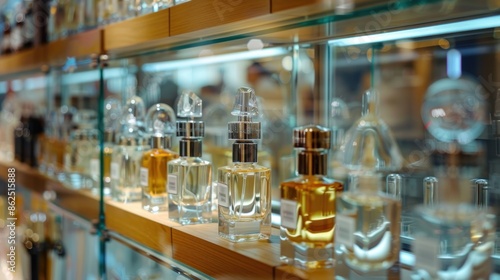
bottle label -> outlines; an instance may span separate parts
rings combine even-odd
[[[298,216],[297,207],[297,202],[295,201],[283,199],[281,201],[280,215],[281,213],[281,226],[286,228],[295,230],[297,227],[297,220]]]
[[[341,215],[337,214],[335,224],[335,243],[342,244],[348,248],[352,248],[354,241],[355,223],[355,219],[351,217],[345,215]]]
[[[112,162],[110,168],[110,174],[112,179],[119,180],[119,164],[115,162]]]
[[[95,178],[98,178],[100,173],[100,167],[99,160],[97,159],[91,159],[90,162],[90,168],[91,176]]]
[[[218,205],[224,207],[229,207],[229,189],[227,185],[220,183],[218,183]]]
[[[69,153],[65,153],[64,158],[64,167],[66,171],[71,171],[71,165],[72,167],[71,158],[71,154]]]
[[[170,174],[168,175],[167,186],[167,192],[170,194],[178,195],[177,180],[177,175],[175,174]]]
[[[412,248],[413,252],[415,256],[415,269],[420,269],[424,270],[432,275],[436,273],[440,266],[439,257],[438,259],[439,251],[439,244],[438,240],[434,238],[417,235],[413,243]]]
[[[148,169],[143,167],[141,167],[140,170],[140,185],[146,187],[148,186]]]

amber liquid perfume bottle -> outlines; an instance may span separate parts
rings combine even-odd
[[[110,169],[112,194],[112,199],[122,202],[127,202],[140,201],[142,197],[142,188],[140,182],[140,168],[142,163],[143,152],[150,149],[143,131],[145,110],[144,104],[141,98],[137,96],[133,96],[127,101],[121,117],[121,134],[113,150]]]
[[[271,172],[269,168],[257,164],[257,141],[260,137],[261,126],[259,122],[253,122],[251,118],[259,114],[254,89],[243,87],[238,90],[232,115],[238,116],[238,121],[228,123],[229,140],[235,140],[233,147],[233,161],[231,165],[219,168],[217,177],[218,189],[219,236],[233,242],[250,241],[269,238],[271,231],[271,195],[270,180]]]
[[[140,182],[143,189],[142,202],[143,209],[154,213],[168,210],[167,199],[167,163],[172,160],[178,158],[178,154],[170,150],[171,135],[175,130],[175,114],[172,108],[165,104],[161,103],[152,106],[148,111],[146,119],[146,125],[148,130],[151,135],[151,150],[146,151],[143,155],[140,171]]]
[[[298,156],[298,169],[299,177],[285,181],[280,185],[281,201],[281,260],[288,264],[293,264],[301,268],[308,269],[334,266],[334,248],[333,244],[335,224],[335,204],[337,196],[343,189],[343,184],[326,176],[328,164],[328,151],[331,140],[331,130],[319,126],[311,125],[294,129],[294,147],[300,149]]]
[[[400,228],[401,206],[400,200],[391,195],[388,195],[382,191],[381,176],[375,173],[365,172],[356,176],[353,184],[349,185],[349,190],[340,195],[337,201],[337,209],[335,239],[335,244],[340,253],[338,256],[351,268],[358,271],[366,272],[386,269],[392,266],[399,260],[400,238]]]
[[[209,223],[212,221],[212,211],[211,207],[212,191],[212,164],[208,161],[202,159],[202,141],[201,139],[204,135],[204,123],[201,121],[195,121],[194,118],[202,117],[202,100],[195,94],[186,90],[180,97],[177,110],[179,117],[190,118],[188,121],[177,121],[177,136],[182,137],[179,144],[180,148],[180,158],[172,161],[168,163],[168,181],[169,205],[169,218],[174,221],[184,225],[188,224]]]

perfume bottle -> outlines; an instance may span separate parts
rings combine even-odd
[[[387,269],[399,260],[400,238],[400,227],[401,205],[400,200],[383,192],[381,188],[381,175],[371,172],[364,172],[356,177],[355,184],[351,184],[348,191],[341,194],[337,200],[337,209],[335,236],[335,245],[339,251],[339,257],[352,269],[365,272]]]
[[[212,194],[212,164],[208,161],[202,159],[202,141],[201,139],[204,135],[204,122],[193,120],[202,116],[202,101],[195,93],[184,91],[180,97],[177,109],[178,117],[189,118],[189,121],[177,121],[177,136],[182,137],[179,144],[181,157],[168,163],[168,182],[169,204],[169,218],[174,221],[184,225],[188,224],[209,223],[212,221],[211,198]]]
[[[146,118],[146,126],[151,136],[151,150],[146,151],[143,155],[140,171],[140,182],[143,189],[142,202],[143,209],[154,213],[168,210],[167,199],[167,163],[173,159],[178,158],[178,154],[170,150],[171,142],[171,135],[175,130],[175,113],[171,107],[163,103],[159,103],[151,107],[148,111]]]
[[[233,164],[218,169],[218,190],[219,236],[233,242],[249,241],[269,238],[271,231],[271,206],[270,169],[257,164],[257,144],[256,140],[260,139],[260,122],[252,122],[252,117],[257,116],[258,112],[255,93],[252,88],[242,87],[237,93],[234,107],[231,114],[238,117],[238,121],[228,123],[228,135],[230,140],[236,140],[233,144]]]
[[[459,146],[472,141],[481,134],[484,128],[484,114],[486,105],[483,99],[479,98],[476,91],[478,85],[464,79],[444,79],[436,82],[429,87],[424,100],[422,111],[422,119],[431,135],[440,141],[449,143],[450,149],[449,163],[444,174],[437,174],[439,185],[432,191],[437,194],[434,202],[416,208],[417,225],[412,250],[415,256],[415,262],[412,279],[489,279],[492,267],[491,258],[495,242],[495,230],[496,218],[483,205],[483,195],[489,193],[482,182],[473,181],[475,192],[471,197],[470,181],[458,172],[457,158],[459,154]],[[476,203],[470,203],[474,198]]]
[[[345,135],[349,125],[350,118],[349,107],[342,99],[338,98],[333,98],[331,103],[330,110],[330,116],[332,132],[332,148],[330,152],[331,156],[330,155],[331,160],[329,163],[330,167],[329,169],[331,173],[329,175],[340,180],[345,182],[347,180],[348,170],[342,163],[342,153],[340,152],[344,143]]]
[[[298,169],[299,177],[283,182],[280,187],[281,195],[281,258],[285,263],[292,264],[304,269],[327,267],[332,267],[334,263],[334,250],[333,243],[335,223],[335,203],[337,195],[343,190],[343,184],[326,176],[328,164],[328,149],[330,148],[331,136],[331,130],[318,126],[311,125],[294,129],[294,147],[300,149],[298,156]]]
[[[104,102],[104,117],[103,148],[103,167],[104,195],[109,196],[111,193],[111,160],[114,144],[116,140],[117,132],[116,123],[119,123],[119,119],[122,113],[121,102],[117,97],[107,97]],[[90,161],[90,172],[93,179],[96,183],[96,187],[92,190],[95,195],[99,195],[100,169],[100,149],[96,149]]]
[[[347,132],[345,136],[345,143],[350,143],[342,146],[343,160],[344,166],[350,170],[355,171],[363,171],[367,170],[381,172],[394,171],[402,168],[403,160],[399,148],[386,124],[378,115],[378,93],[373,90],[367,90],[363,96],[362,107],[362,115]]]
[[[76,115],[75,122],[78,128],[78,129],[72,131],[69,138],[64,159],[65,171],[68,176],[67,179],[67,183],[76,188],[92,189],[96,186],[96,182],[92,179],[91,168],[91,158],[98,150],[98,130],[94,128],[96,121],[96,112],[92,110],[88,110],[80,109]]]
[[[120,123],[121,127],[121,133],[113,150],[110,169],[112,196],[113,199],[121,202],[127,202],[140,201],[142,197],[142,188],[140,182],[140,170],[143,153],[150,148],[147,143],[147,139],[144,134],[144,122],[145,108],[143,100],[137,96],[133,96],[127,100],[126,104],[123,110]]]

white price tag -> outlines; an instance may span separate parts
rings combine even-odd
[[[64,167],[66,171],[71,171],[71,165],[72,167],[71,158],[71,154],[69,153],[65,153],[64,158]]]
[[[110,173],[112,179],[118,180],[119,178],[119,164],[115,162],[112,162],[111,165],[110,171],[111,175]]]
[[[177,179],[177,175],[175,174],[170,174],[168,175],[167,186],[167,192],[170,194],[178,195]]]
[[[280,215],[281,213],[281,226],[286,228],[295,230],[297,227],[297,218],[298,213],[297,208],[297,202],[295,201],[283,199],[281,201]]]
[[[141,167],[140,170],[140,182],[141,186],[147,187],[148,185],[148,169],[143,167]]]
[[[433,275],[437,272],[440,266],[439,257],[438,259],[439,251],[439,244],[438,240],[434,238],[417,235],[414,240],[412,247],[413,252],[415,257],[415,269],[422,269]]]
[[[224,207],[229,207],[229,190],[227,185],[220,183],[218,183],[218,205]]]
[[[351,217],[345,215],[341,215],[337,214],[335,224],[335,243],[344,245],[349,248],[352,248],[354,244],[355,220],[355,219]]]
[[[100,167],[99,160],[97,159],[91,159],[90,162],[90,172],[92,177],[98,178],[100,173]]]

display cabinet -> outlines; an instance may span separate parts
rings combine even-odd
[[[0,177],[7,185],[9,169],[15,168],[18,197],[23,197],[25,213],[45,213],[53,229],[48,234],[52,274],[72,258],[84,258],[86,267],[73,267],[87,277],[122,279],[184,278],[193,279],[325,279],[337,276],[344,279],[372,278],[410,279],[413,267],[421,261],[413,246],[423,224],[419,205],[438,204],[451,198],[475,209],[488,209],[489,235],[493,234],[491,272],[500,273],[498,230],[500,214],[498,176],[498,99],[500,3],[494,0],[474,1],[288,1],[276,0],[207,2],[195,0],[147,15],[104,26],[22,52],[0,57],[0,93],[4,93],[0,134],[1,150]],[[217,207],[212,207],[213,223],[184,226],[169,220],[168,212],[150,213],[144,210],[139,199],[119,199],[113,192],[118,184],[131,182],[120,164],[131,164],[141,197],[140,164],[128,159],[146,151],[148,132],[141,127],[146,110],[158,103],[165,103],[177,113],[180,94],[187,89],[201,97],[204,128],[202,159],[212,162],[212,179],[217,178],[217,169],[232,162],[232,140],[228,139],[228,123],[238,119],[232,112],[236,92],[242,85],[255,89],[262,139],[258,141],[257,163],[271,169],[271,239],[234,244],[218,237]],[[309,124],[321,125],[332,130],[327,174],[344,184],[344,190],[354,187],[357,181],[352,174],[369,167],[380,173],[382,189],[401,201],[401,249],[398,263],[389,269],[366,274],[350,269],[340,260],[335,268],[301,270],[280,262],[280,183],[296,175],[297,159],[292,140],[293,128]],[[377,126],[360,133],[361,137],[379,132],[372,142],[343,141],[362,131],[367,108],[362,108],[362,94],[369,89],[379,92]],[[25,126],[37,137],[31,148],[19,149],[21,143],[31,143],[30,137],[16,136]],[[213,183],[210,195],[214,206],[218,199],[218,184]],[[171,136],[172,151],[180,151],[179,137]],[[68,249],[67,258],[57,253],[57,243]],[[87,245],[83,255],[72,251],[83,243]],[[118,148],[130,151],[118,159],[114,158]],[[127,131],[136,131],[140,137],[123,138]],[[27,222],[17,229],[23,239]],[[443,237],[440,247],[455,242]],[[61,274],[53,279],[65,279]]]

